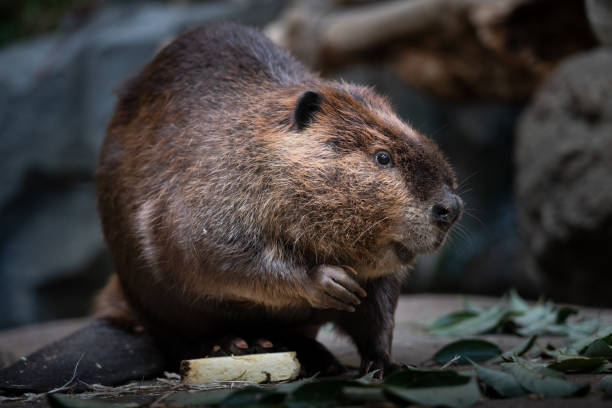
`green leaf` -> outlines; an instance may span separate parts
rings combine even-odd
[[[598,334],[601,340],[605,342],[609,345],[612,345],[612,326],[608,326],[608,327],[598,330]]]
[[[553,324],[556,319],[556,314],[554,310],[554,305],[550,302],[545,302],[543,303],[539,302],[534,306],[523,313],[519,316],[514,317],[514,321],[520,326],[525,327],[535,324],[539,322],[543,319],[550,319]]]
[[[398,371],[389,376],[383,381],[383,385],[388,386],[393,386],[405,388],[420,388],[424,387],[453,386],[464,385],[470,380],[469,376],[462,375],[452,370],[422,370],[410,367]]]
[[[464,320],[474,317],[479,314],[473,311],[463,310],[444,315],[439,318],[429,325],[427,327],[428,331],[432,331],[452,326]]]
[[[163,401],[168,405],[177,406],[190,406],[213,405],[218,405],[230,395],[237,391],[234,389],[219,389],[217,390],[194,392],[193,393],[187,392],[177,392]]]
[[[467,363],[469,359],[476,362],[487,361],[500,355],[502,351],[498,346],[488,341],[477,339],[467,339],[463,340],[459,340],[446,345],[436,352],[433,358],[438,364],[443,365],[447,363],[457,356],[461,357],[455,362],[458,364],[463,364]]]
[[[270,405],[282,403],[285,398],[285,394],[272,390],[260,388],[246,388],[234,392],[221,402],[220,406],[250,406],[252,407],[266,405]]]
[[[568,355],[561,352],[566,350],[561,349],[561,350],[557,349],[553,346],[550,344],[546,344],[548,345],[544,348],[539,347],[540,349],[541,354],[546,358],[546,357],[551,358],[557,358],[561,356],[566,355]]]
[[[600,325],[600,320],[596,318],[591,319],[584,319],[574,322],[566,322],[562,324],[556,324],[548,326],[547,330],[550,334],[567,336],[570,343],[573,343],[587,336],[593,335],[596,332]]]
[[[292,382],[277,384],[273,389],[278,392],[289,394],[293,392],[300,387],[305,384],[313,382],[318,378],[316,374],[313,376]]]
[[[370,372],[369,372],[356,380],[358,382],[365,385],[371,384],[373,382],[375,375],[381,370],[375,370]]]
[[[583,350],[582,355],[589,357],[602,357],[606,359],[612,359],[612,347],[607,343],[601,339],[596,339]]]
[[[535,343],[537,336],[534,335],[530,337],[516,346],[506,351],[500,356],[496,359],[491,362],[497,362],[511,360],[513,356],[521,356],[528,352],[532,348]]]
[[[523,313],[527,312],[530,308],[528,304],[518,295],[516,289],[512,288],[508,294],[508,307],[511,312],[519,313]]]
[[[480,306],[474,304],[470,302],[467,298],[463,298],[463,305],[464,311],[473,312],[474,314],[478,314],[484,310],[484,308]]]
[[[608,375],[603,377],[600,384],[600,388],[604,393],[604,397],[607,398],[612,398],[612,375]]]
[[[601,328],[596,334],[582,338],[579,340],[572,343],[566,350],[567,354],[583,354],[586,350],[590,344],[599,339],[607,344],[612,344],[612,326],[607,326],[609,327]]]
[[[570,329],[570,330],[578,333],[582,333],[584,335],[591,335],[598,331],[601,324],[601,320],[597,318],[592,318],[590,319],[582,319],[578,321],[569,323],[567,325]]]
[[[379,387],[343,387],[341,391],[341,398],[342,402],[346,403],[363,404],[373,404],[387,401],[383,389]]]
[[[420,405],[433,406],[444,406],[456,408],[466,407],[474,404],[479,401],[482,397],[475,378],[466,376],[467,382],[457,385],[452,385],[444,386],[444,385],[420,387],[404,387],[393,385],[384,385],[385,392],[393,398],[398,399],[405,403],[412,403]]]
[[[557,317],[555,323],[558,324],[562,324],[566,322],[569,316],[578,314],[578,310],[575,308],[564,306],[566,307],[562,307],[557,310]]]
[[[450,337],[464,337],[487,332],[499,326],[502,321],[509,313],[507,309],[502,303],[498,303],[475,316],[461,320],[454,324],[447,326],[438,328],[434,330],[430,330],[431,333],[439,336]]]
[[[523,396],[527,394],[527,393],[520,385],[514,376],[510,373],[490,369],[474,364],[475,370],[480,380],[488,386],[492,388],[495,392],[501,396],[510,398]]]
[[[285,405],[290,408],[323,407],[329,407],[336,406],[338,401],[342,396],[342,389],[345,387],[352,387],[359,386],[359,383],[355,381],[339,379],[325,379],[312,382],[306,383],[295,390],[285,401]]]
[[[520,328],[516,332],[523,336],[528,336],[546,333],[549,326],[555,325],[557,318],[557,314],[554,305],[550,301],[542,304],[538,304],[522,315],[514,317],[513,320]]]
[[[546,367],[566,373],[584,373],[596,371],[607,361],[603,358],[597,357],[569,356],[560,355],[557,360],[548,364]]]
[[[465,301],[463,310],[444,315],[433,323],[427,328],[432,334],[451,337],[462,337],[494,331],[502,331],[508,333],[514,333],[524,336],[550,334],[567,336],[571,344],[572,343],[594,333],[599,328],[600,320],[596,318],[570,322],[569,317],[578,313],[577,309],[569,307],[558,307],[553,302],[540,300],[536,305],[531,306],[520,297],[513,288],[495,305],[487,308],[474,307]],[[608,334],[612,333],[612,326]],[[600,332],[597,337],[602,337]]]
[[[71,395],[55,393],[56,394],[48,394],[47,397],[49,404],[52,408],[130,408],[137,407],[139,404],[133,402],[121,403],[113,403],[92,399],[86,399]]]
[[[522,387],[528,391],[548,397],[563,397],[575,395],[588,392],[589,384],[579,384],[568,381],[564,379],[562,374],[556,371],[540,367],[526,362],[527,361],[517,359],[515,362],[502,364],[504,371],[511,373]]]
[[[286,395],[305,383],[313,381],[314,377],[312,377],[289,383],[279,384],[271,388],[260,388],[254,387],[236,390],[237,389],[224,389],[196,392],[180,392],[176,393],[164,400],[168,405],[177,406],[193,406],[212,405],[233,406],[239,405],[260,406],[264,406],[275,405],[283,401]]]

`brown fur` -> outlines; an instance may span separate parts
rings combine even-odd
[[[254,30],[229,24],[201,28],[183,35],[161,51],[123,91],[102,148],[98,176],[99,206],[104,232],[117,269],[118,279],[113,278],[98,302],[107,305],[101,314],[123,318],[131,308],[163,346],[176,351],[171,358],[183,358],[192,353],[185,344],[208,344],[221,334],[283,329],[299,332],[331,320],[354,340],[364,360],[363,369],[389,366],[394,309],[407,264],[399,260],[393,248],[399,241],[411,255],[434,250],[442,243],[447,230],[431,223],[431,209],[454,184],[454,173],[434,144],[395,116],[387,101],[368,88],[328,81],[307,72],[301,65]],[[355,312],[313,308],[313,273],[321,265],[349,265],[358,272],[357,282],[369,293]],[[310,90],[322,96],[320,106],[305,129],[296,130],[294,112],[299,95]],[[391,153],[393,167],[381,169],[372,158],[381,148]],[[124,308],[123,292],[131,307]]]
[[[105,318],[109,317],[118,322],[125,327],[138,331],[141,326],[139,319],[130,305],[126,297],[118,277],[115,273],[109,279],[106,285],[94,299],[93,303],[94,317],[101,318]]]

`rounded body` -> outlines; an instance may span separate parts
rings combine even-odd
[[[321,323],[331,320],[354,340],[365,362],[374,361],[377,368],[389,363],[394,310],[405,270],[416,254],[438,248],[460,211],[460,200],[453,194],[454,174],[434,145],[395,116],[385,99],[362,87],[323,80],[310,72],[255,30],[231,24],[204,27],[185,34],[163,49],[123,90],[103,144],[97,176],[101,222],[118,273],[101,296],[109,315],[130,314],[179,359],[205,350],[190,351],[186,344],[206,345],[226,334],[289,332],[313,336]]]

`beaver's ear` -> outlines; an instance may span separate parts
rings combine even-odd
[[[301,130],[307,127],[312,121],[315,113],[319,111],[323,100],[323,96],[317,92],[309,90],[302,93],[299,98],[298,98],[293,116],[293,128],[297,130]]]

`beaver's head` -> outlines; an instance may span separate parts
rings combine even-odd
[[[290,130],[274,143],[279,169],[275,185],[281,188],[285,204],[278,215],[283,221],[279,223],[283,244],[302,257],[307,264],[327,263],[352,265],[365,276],[375,276],[389,273],[411,262],[415,255],[433,251],[442,245],[450,228],[462,214],[463,204],[456,192],[455,173],[433,142],[420,134],[396,116],[388,102],[368,89],[345,84],[328,84],[296,94]]]

